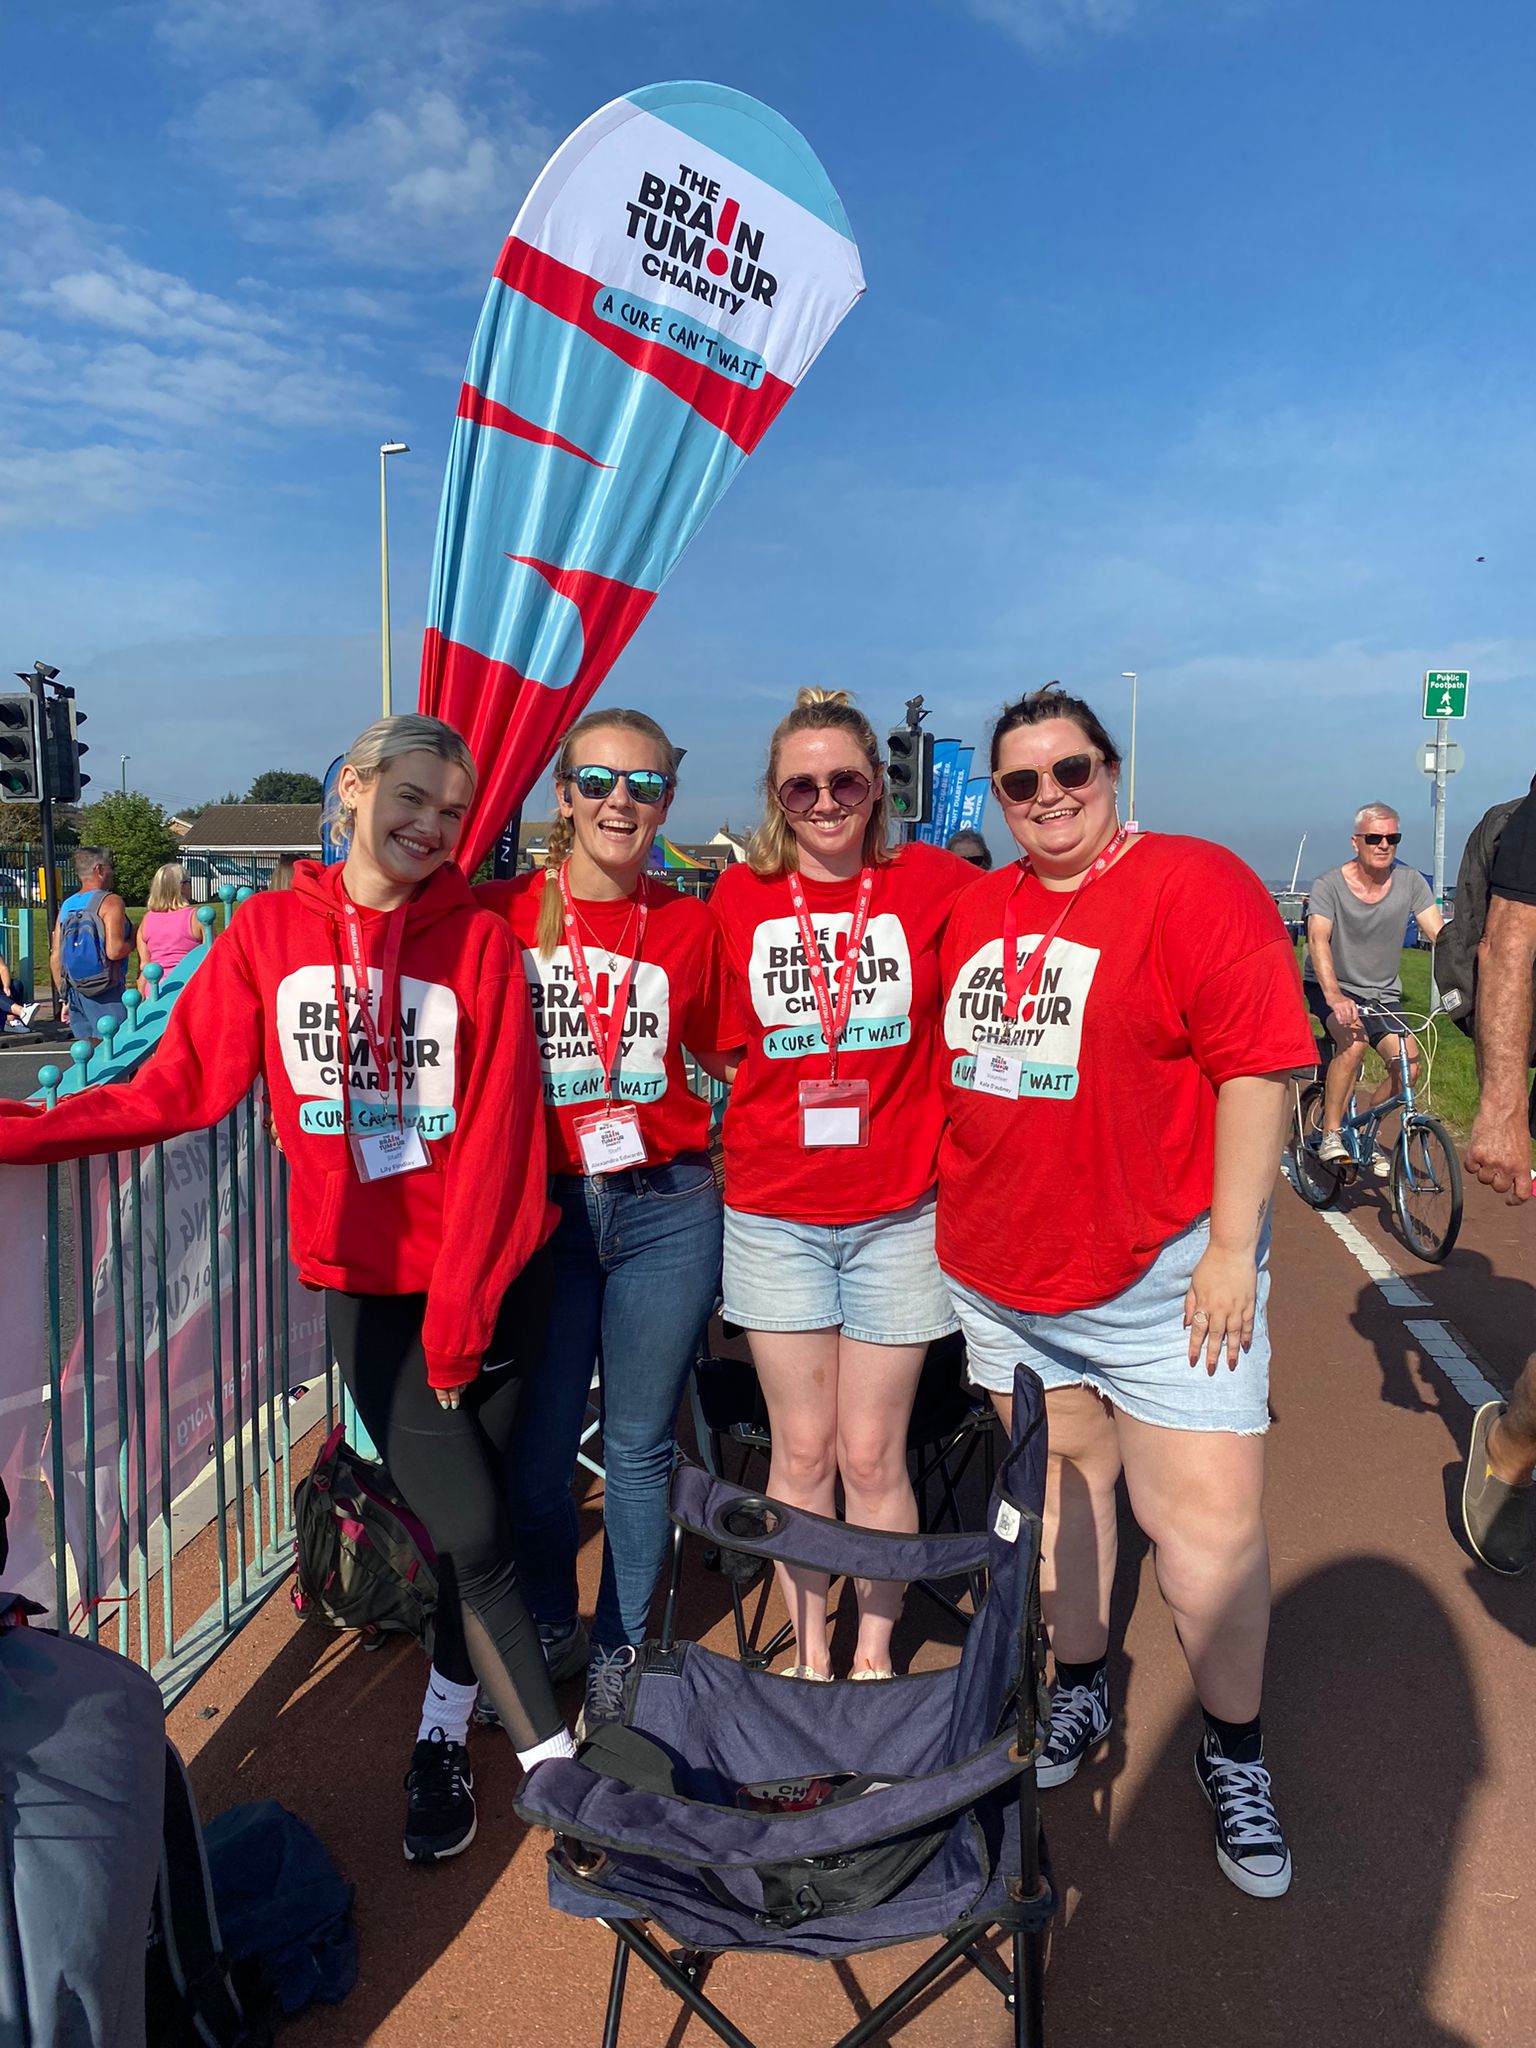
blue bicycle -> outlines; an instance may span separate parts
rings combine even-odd
[[[1398,1091],[1378,1105],[1360,1111],[1352,1094],[1340,1129],[1349,1157],[1339,1162],[1319,1157],[1325,1093],[1321,1076],[1308,1085],[1297,1084],[1290,1157],[1294,1185],[1312,1208],[1329,1209],[1346,1187],[1371,1170],[1378,1151],[1378,1131],[1387,1117],[1401,1110],[1400,1128],[1389,1156],[1391,1204],[1405,1243],[1414,1254],[1428,1263],[1443,1263],[1455,1245],[1463,1215],[1463,1185],[1459,1160],[1450,1135],[1437,1117],[1416,1107],[1406,1047],[1409,1037],[1434,1022],[1432,1016],[1415,1025],[1384,1005],[1361,1005],[1362,1014],[1377,1017],[1398,1035]]]

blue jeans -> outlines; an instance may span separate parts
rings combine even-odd
[[[553,1309],[542,1356],[525,1385],[511,1464],[511,1505],[520,1582],[537,1621],[561,1627],[577,1614],[576,1566],[581,1524],[571,1490],[594,1362],[601,1365],[604,1484],[604,1551],[592,1639],[602,1648],[642,1643],[667,1547],[675,1416],[701,1334],[718,1297],[722,1236],[721,1202],[708,1156],[692,1152],[667,1163],[593,1177],[555,1176],[550,1189],[562,1217],[550,1244],[554,1265]]]

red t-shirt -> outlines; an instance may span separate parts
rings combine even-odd
[[[724,1129],[727,1203],[737,1210],[815,1224],[842,1224],[892,1213],[915,1202],[934,1185],[942,1110],[932,1067],[940,999],[938,943],[956,897],[975,883],[978,871],[941,849],[909,842],[890,865],[878,867],[849,1020],[841,1040],[837,1078],[869,1081],[870,1133],[867,1149],[806,1150],[799,1139],[799,1082],[828,1077],[830,1066],[787,878],[764,879],[740,863],[723,874],[710,901],[725,942],[726,994],[723,1041],[747,1048],[727,1106]],[[833,996],[859,890],[858,878],[835,884],[804,878],[803,887]]]
[[[940,1154],[938,1246],[942,1270],[1001,1303],[1029,1312],[1060,1313],[1106,1301],[1133,1283],[1152,1263],[1160,1247],[1210,1209],[1213,1183],[1216,1091],[1228,1079],[1312,1066],[1315,1054],[1292,948],[1271,900],[1251,870],[1226,849],[1190,837],[1148,836],[1077,897],[1047,955],[1037,997],[1025,1002],[1013,1028],[1003,1022],[1003,908],[1021,873],[1016,865],[982,879],[956,907],[943,946],[942,1078],[948,1121]],[[977,1048],[992,1045],[1023,1055],[1022,1088],[1015,1101],[969,1087]],[[1021,888],[1017,951],[1022,966],[1065,901],[1030,875]]]
[[[689,1087],[682,1048],[714,1052],[730,1042],[720,1037],[721,971],[718,932],[705,904],[653,879],[645,880],[648,917],[627,1007],[627,1025],[613,1079],[613,1100],[636,1104],[649,1165],[707,1148],[710,1105]],[[479,903],[507,918],[520,945],[531,996],[542,1073],[551,1172],[579,1175],[584,1170],[573,1122],[603,1100],[601,1070],[564,942],[546,960],[536,949],[539,908],[545,887],[559,885],[541,872],[477,888]],[[633,955],[636,900],[595,902],[577,898],[581,935],[600,1014],[610,1016],[616,980],[621,982]],[[609,972],[610,946],[616,974]]]

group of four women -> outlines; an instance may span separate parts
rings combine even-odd
[[[426,1861],[467,1847],[475,1826],[467,1737],[472,1711],[503,1722],[525,1767],[572,1746],[552,1685],[585,1670],[585,1723],[619,1717],[663,1562],[675,1413],[712,1308],[745,1330],[772,1424],[770,1494],[822,1513],[890,1531],[916,1527],[905,1434],[928,1344],[962,1328],[971,1376],[1007,1419],[1017,1362],[1045,1383],[1051,1448],[1043,1586],[1056,1680],[1040,1782],[1061,1784],[1109,1733],[1107,1656],[1118,1476],[1149,1539],[1205,1717],[1197,1762],[1224,1873],[1250,1895],[1277,1896],[1291,1879],[1258,1722],[1270,1593],[1261,1495],[1267,1407],[1267,1219],[1292,1071],[1313,1059],[1292,955],[1270,898],[1230,853],[1195,839],[1128,834],[1117,819],[1118,752],[1087,704],[1043,691],[1005,709],[990,744],[993,785],[1021,857],[993,875],[922,843],[893,844],[876,734],[845,695],[807,689],[771,736],[762,826],[705,906],[655,879],[649,853],[677,790],[677,750],[643,713],[596,710],[568,732],[553,770],[557,812],[544,871],[472,892],[451,857],[476,781],[465,742],[436,720],[406,715],[368,728],[340,772],[344,865],[299,864],[292,889],[249,901],[176,1003],[161,1047],[135,1079],[40,1108],[0,1104],[0,1160],[38,1161],[151,1142],[224,1115],[261,1074],[291,1171],[292,1248],[304,1281],[327,1292],[333,1346],[361,1417],[441,1557],[440,1627],[408,1784],[407,1855]],[[577,1609],[579,1518],[571,1489],[595,1358],[601,1362],[605,1542],[590,1641]],[[790,1683],[832,1679],[825,1577],[781,1571],[797,1645]],[[900,1589],[861,1581],[850,1679],[889,1680]],[[729,1084],[723,1209],[685,1059]]]

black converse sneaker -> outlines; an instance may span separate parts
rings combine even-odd
[[[447,1740],[438,1728],[428,1737],[417,1742],[404,1783],[409,1798],[403,1850],[407,1861],[425,1864],[454,1857],[470,1845],[476,1834],[477,1823],[472,1774],[465,1745]]]
[[[1243,1763],[1225,1757],[1207,1732],[1196,1755],[1197,1776],[1215,1815],[1217,1861],[1224,1875],[1242,1891],[1256,1898],[1277,1898],[1288,1890],[1292,1875],[1291,1857],[1271,1799],[1271,1778],[1261,1759]]]
[[[1084,1756],[1105,1738],[1111,1725],[1105,1672],[1100,1669],[1091,1686],[1055,1686],[1052,1693],[1050,1729],[1035,1771],[1039,1787],[1049,1788],[1071,1780]]]

